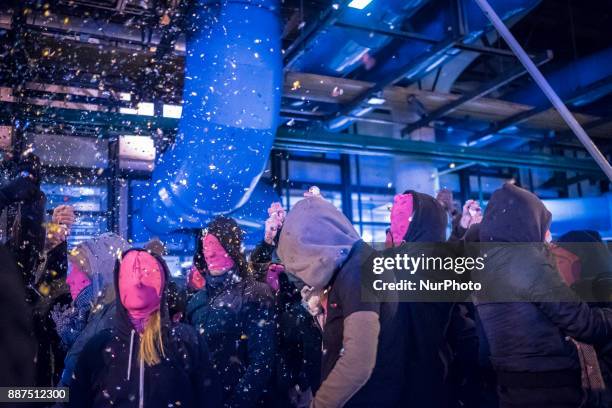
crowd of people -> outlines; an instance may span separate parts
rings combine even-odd
[[[165,246],[156,240],[139,249],[114,233],[105,233],[69,249],[66,242],[76,218],[71,206],[56,207],[49,221],[45,221],[45,197],[41,190],[36,158],[27,170],[0,188],[0,211],[12,208],[15,221],[0,252],[3,315],[0,346],[3,352],[0,386],[60,386],[69,388],[69,407],[416,407],[420,408],[499,407],[612,407],[612,268],[607,247],[595,231],[574,231],[549,244],[551,215],[537,196],[509,182],[493,193],[483,213],[477,201],[469,200],[456,212],[450,191],[444,190],[436,197],[411,190],[395,196],[383,254],[410,253],[417,243],[470,242],[543,243],[511,259],[503,249],[490,253],[484,278],[521,292],[521,302],[497,302],[473,296],[466,302],[399,302],[396,298],[367,303],[361,298],[363,261],[380,252],[361,238],[348,218],[312,188],[288,213],[279,203],[271,203],[262,241],[246,256],[242,231],[235,219],[219,216],[198,232],[192,269],[182,281],[172,277],[163,258]],[[590,242],[599,247],[598,262],[562,244],[571,241]],[[601,294],[599,303],[583,301],[584,290]]]

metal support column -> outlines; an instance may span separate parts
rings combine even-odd
[[[487,0],[474,0],[482,10],[485,15],[503,38],[550,101],[573,132],[606,175],[612,182],[612,167],[565,105],[514,37],[509,30],[490,5]]]

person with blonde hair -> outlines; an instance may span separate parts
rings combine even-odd
[[[111,405],[119,407],[135,406],[142,407],[217,407],[220,402],[216,379],[213,375],[206,344],[199,337],[193,328],[185,324],[173,323],[169,318],[166,295],[170,275],[163,259],[156,254],[142,249],[131,249],[125,253],[115,269],[116,310],[112,328],[103,331],[92,338],[87,344],[79,357],[70,389],[70,407],[101,407]]]

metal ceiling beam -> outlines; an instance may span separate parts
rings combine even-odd
[[[355,134],[335,133],[312,129],[298,129],[282,127],[278,129],[274,144],[275,148],[316,152],[328,152],[367,155],[396,156],[400,155],[421,158],[468,162],[497,166],[508,166],[530,168],[539,167],[565,171],[569,170],[586,172],[601,176],[602,174],[597,165],[591,159],[578,159],[560,156],[502,151],[487,149],[472,148],[463,146],[407,140]]]
[[[392,29],[379,24],[365,25],[354,23],[348,23],[336,21],[334,25],[339,27],[358,30],[392,37],[405,40],[423,42],[431,44],[438,44],[441,40],[436,39],[417,33],[406,31],[399,29]],[[490,47],[473,44],[467,44],[457,40],[453,45],[453,48],[485,54],[509,57],[514,57],[513,51]]]
[[[438,177],[465,169],[473,166],[479,164],[475,162],[468,162],[458,165],[457,165],[440,170],[438,170],[434,175],[433,173],[432,178]]]
[[[310,24],[290,46],[285,50],[284,63],[285,70],[286,69],[290,68],[293,63],[301,56],[304,51],[312,42],[320,30],[330,25],[334,24],[341,15],[347,5],[352,0],[343,0],[330,7],[325,10],[318,20]]]
[[[482,140],[488,136],[493,135],[511,126],[517,125],[534,116],[550,109],[551,108],[550,104],[546,104],[535,107],[531,109],[511,116],[497,123],[490,126],[486,129],[475,134],[470,137],[468,142],[470,146],[486,143],[491,143],[491,139]],[[572,102],[581,98],[604,86],[609,85],[612,81],[612,75],[609,77],[583,88],[579,89],[575,92],[563,102],[570,105]]]
[[[609,180],[612,180],[612,167],[604,155],[602,154],[586,132],[554,90],[512,34],[508,28],[490,5],[487,0],[475,0],[485,15],[503,38],[514,53],[525,67],[539,87],[546,96],[569,127],[605,174]]]
[[[406,76],[409,71],[422,64],[435,55],[448,50],[452,48],[454,43],[454,39],[448,39],[434,45],[433,48],[408,64],[399,69],[400,74],[385,79],[377,83],[372,87],[367,89],[351,102],[343,107],[337,112],[331,115],[327,120],[332,120],[338,117],[349,116],[351,112],[358,108],[367,100],[374,96],[388,87],[393,85],[401,80],[406,79]],[[412,78],[412,82],[416,81],[419,78]]]
[[[336,133],[319,130],[310,130],[281,127],[277,132],[273,147],[286,149],[304,151],[346,153],[350,154],[395,156],[400,155],[421,158],[450,160],[500,166],[539,167],[561,170],[581,171],[602,175],[597,165],[591,160],[548,155],[501,151],[438,143],[432,143],[365,135]],[[20,105],[21,117],[37,123],[77,123],[101,127],[106,132],[128,131],[133,134],[154,132],[158,130],[175,132],[179,122],[177,119],[106,112],[92,112],[73,109],[49,108],[32,105]],[[10,117],[12,103],[0,102],[0,117],[6,115]]]
[[[498,78],[493,79],[475,90],[467,93],[460,98],[453,101],[431,112],[415,122],[409,125],[402,130],[402,136],[415,130],[428,125],[432,121],[437,119],[450,113],[464,104],[473,101],[482,97],[526,74],[526,70],[521,66]],[[536,64],[541,65],[547,63],[553,58],[552,51],[548,51],[545,55],[541,56],[536,60]]]

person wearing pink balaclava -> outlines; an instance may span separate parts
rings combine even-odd
[[[89,341],[79,357],[70,388],[70,407],[106,407],[110,401],[117,407],[166,407],[170,406],[201,407],[220,406],[220,388],[213,372],[205,342],[201,341],[193,328],[185,324],[172,322],[169,318],[166,296],[170,276],[167,266],[160,256],[145,250],[133,249],[126,252],[115,268],[116,310],[112,328],[104,330]]]
[[[218,217],[209,223],[199,239],[198,252],[194,257],[203,273],[205,281],[204,287],[194,295],[187,307],[187,319],[199,332],[210,348],[214,367],[223,386],[223,402],[225,406],[234,407],[264,406],[275,358],[276,336],[276,328],[274,316],[274,299],[270,288],[264,283],[255,280],[249,272],[247,263],[242,252],[242,231],[234,219],[223,217]]]
[[[448,378],[449,366],[458,353],[457,349],[452,350],[455,355],[450,354],[451,334],[468,326],[467,321],[461,314],[462,310],[457,304],[448,302],[423,302],[413,301],[399,303],[403,329],[408,339],[404,364],[406,377],[403,384],[404,398],[416,406],[444,407],[457,405],[457,401],[452,401],[450,397],[455,395]],[[387,234],[385,256],[391,258],[398,256],[416,257],[445,256],[443,244],[446,240],[447,214],[440,201],[429,195],[413,191],[407,191],[395,196],[390,218],[391,224]],[[396,279],[439,279],[439,271],[433,272],[419,270],[412,274],[402,274],[396,271]],[[478,356],[473,356],[475,362]]]

